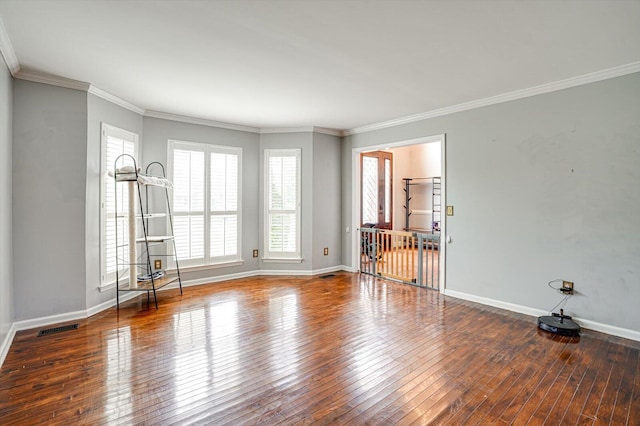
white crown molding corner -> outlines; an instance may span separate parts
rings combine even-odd
[[[15,336],[16,331],[15,323],[11,323],[11,325],[8,330],[7,334],[5,337],[4,341],[0,342],[0,368],[1,368],[5,360]]]
[[[525,306],[497,300],[462,292],[451,290],[443,290],[441,293],[447,296],[478,303],[485,305],[494,307],[535,317],[549,315],[549,312],[538,309]],[[627,329],[597,322],[591,320],[583,319],[574,316],[572,319],[583,328],[603,333],[636,341],[640,341],[640,332],[631,329]]]
[[[20,71],[20,66],[16,55],[9,37],[3,22],[0,17],[0,51],[10,72],[14,77]]]
[[[292,133],[312,133],[314,128],[313,126],[304,126],[300,127],[284,127],[264,128],[260,128],[260,134],[269,134]]]
[[[341,137],[344,131],[339,129],[333,129],[321,127],[313,126],[303,126],[299,127],[286,127],[264,128],[260,128],[260,134],[271,134],[294,133],[317,133]]]
[[[343,136],[347,136],[374,131],[420,121],[441,116],[525,98],[557,91],[588,84],[635,73],[640,72],[640,61],[587,74],[537,86],[455,105],[417,114],[386,121],[363,126],[343,131]]]
[[[151,110],[145,110],[143,116],[151,118],[155,118],[186,123],[232,130],[242,131],[252,133],[260,133],[260,129],[255,127],[248,126],[205,119],[185,116],[174,114]]]
[[[319,127],[315,126],[317,127],[313,127],[313,132],[332,136],[343,137],[344,135],[345,130],[341,129],[333,129],[329,128]]]
[[[145,110],[127,101],[101,89],[93,85],[90,85],[88,92],[107,101],[131,111],[140,115],[144,115]]]
[[[28,69],[20,69],[14,76],[15,78],[23,80],[46,84],[66,88],[88,92],[90,84],[85,82],[71,79]]]

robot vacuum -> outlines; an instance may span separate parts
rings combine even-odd
[[[553,312],[551,316],[544,316],[538,317],[538,327],[543,330],[552,333],[565,336],[578,336],[580,332],[580,326],[573,321],[570,316],[564,315],[562,308],[559,314]]]

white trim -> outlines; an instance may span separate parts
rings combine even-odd
[[[262,258],[261,261],[265,263],[302,263],[303,259],[301,258],[281,258],[274,257],[270,258]]]
[[[320,127],[314,126],[313,128],[313,132],[316,133],[324,134],[328,135],[341,137],[344,136],[344,130],[340,129],[335,129]]]
[[[514,312],[525,314],[534,317],[549,315],[549,312],[534,308],[493,299],[453,290],[443,290],[442,293],[447,296],[478,303]],[[588,329],[636,341],[640,341],[640,331],[631,330],[594,321],[575,317],[571,318],[582,327]]]
[[[87,92],[90,86],[90,84],[86,82],[70,79],[63,77],[32,70],[25,69],[21,69],[13,76],[18,79],[40,83]]]
[[[173,224],[177,217],[190,217],[193,211],[184,212],[176,210],[174,202],[176,194],[175,187],[175,166],[174,162],[176,149],[199,153],[203,153],[203,161],[204,173],[203,177],[204,202],[202,214],[204,230],[204,249],[203,258],[179,260],[184,271],[195,270],[190,268],[204,268],[208,269],[218,267],[237,266],[242,264],[242,231],[243,215],[242,202],[243,148],[239,147],[169,139],[167,145],[168,149],[167,160],[167,173],[169,180],[174,181],[174,191],[172,191],[170,203],[172,207]],[[237,205],[235,210],[220,211],[211,209],[212,190],[211,185],[211,176],[212,170],[211,157],[213,153],[228,156],[235,156],[237,160]],[[211,217],[220,214],[235,215],[237,228],[236,245],[236,254],[221,256],[212,256],[211,249]],[[170,221],[167,221],[167,231],[171,234]]]
[[[441,146],[441,201],[442,205],[446,205],[447,200],[446,195],[446,134],[440,134],[412,139],[361,147],[352,149],[352,197],[351,228],[350,233],[352,233],[351,239],[352,269],[359,270],[359,253],[360,247],[359,243],[360,213],[360,154],[364,152],[421,144],[440,142]],[[440,292],[446,287],[446,248],[445,243],[446,227],[447,215],[441,216],[441,238],[439,262],[439,274]]]
[[[93,85],[89,85],[88,92],[107,101],[131,111],[141,115],[143,115],[145,110],[125,100],[103,90]]]
[[[218,269],[231,267],[242,266],[246,262],[242,259],[217,263],[208,264],[204,265],[198,265],[186,266],[184,267],[180,266],[180,271],[181,273],[202,271],[207,270],[214,270]],[[174,268],[169,268],[165,271],[169,274],[172,274],[178,271]]]
[[[448,240],[447,236],[448,218],[446,214],[447,198],[447,184],[446,149],[446,134],[442,134],[440,142],[441,160],[441,171],[440,175],[441,187],[440,194],[441,192],[440,201],[441,208],[440,217],[440,228],[439,257],[439,288],[442,293],[446,288],[446,263],[448,247],[447,249]],[[442,205],[446,208],[443,215]]]
[[[305,127],[296,127],[274,128],[260,128],[259,134],[269,134],[292,133],[318,133],[341,137],[344,133],[344,130],[326,128],[313,126],[307,126]]]
[[[191,117],[168,113],[151,110],[145,110],[143,116],[151,118],[155,118],[180,122],[207,126],[212,127],[255,133],[261,133],[259,128],[230,123],[222,122],[206,119]]]
[[[358,273],[357,268],[353,268],[345,265],[341,265],[335,268],[340,268],[335,270],[339,271],[342,271],[352,273]]]
[[[266,262],[273,261],[276,262],[284,262],[286,258],[293,262],[298,263],[302,262],[302,229],[301,225],[302,207],[302,148],[290,148],[286,149],[274,148],[272,149],[264,149],[263,154],[264,159],[263,166],[263,191],[264,196],[263,215],[263,250],[264,256],[261,261]],[[296,230],[296,243],[295,252],[275,251],[270,251],[270,222],[271,212],[288,212],[289,215],[293,210],[288,209],[278,210],[270,208],[270,159],[273,157],[292,157],[296,159],[296,204],[295,208]]]
[[[1,18],[0,19],[0,51],[11,74],[15,77],[20,70],[20,66],[16,55],[8,34]]]
[[[15,336],[17,330],[14,322],[10,326],[7,334],[3,342],[0,342],[0,368],[1,368],[5,360],[10,348]]]
[[[417,114],[372,124],[350,129],[343,132],[343,136],[346,136],[373,131],[415,122],[459,112],[525,98],[566,89],[635,73],[640,71],[640,61],[591,73],[554,82],[476,100]]]
[[[27,330],[44,326],[87,318],[87,311],[82,309],[81,311],[77,311],[65,313],[19,321],[15,321],[16,330],[18,331]]]
[[[113,184],[113,180],[108,179],[107,174],[113,165],[106,164],[107,156],[107,148],[109,137],[122,140],[124,142],[133,143],[134,147],[133,152],[133,156],[138,166],[140,165],[139,158],[140,148],[139,135],[134,132],[114,126],[101,121],[100,158],[100,202],[99,206],[100,234],[100,293],[115,287],[115,277],[116,271],[112,272],[113,276],[113,282],[107,271],[106,246],[107,204],[109,201],[106,196],[106,187]]]
[[[117,305],[117,300],[118,299],[114,298],[107,301],[94,306],[86,310],[86,318],[90,317],[110,308]],[[120,296],[120,303],[128,301],[140,295],[143,292],[129,292]],[[112,288],[115,289],[115,283]]]

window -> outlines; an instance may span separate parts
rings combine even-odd
[[[126,214],[128,207],[128,186],[123,184],[118,189],[118,216],[115,211],[115,180],[107,175],[109,171],[113,171],[116,159],[123,154],[127,154],[137,158],[138,144],[138,135],[134,133],[106,124],[102,122],[101,135],[101,221],[101,287],[114,282],[116,277],[116,249],[117,249],[119,258],[126,259],[128,251],[125,245],[128,237],[128,225]],[[132,165],[130,157],[122,157],[118,163],[118,167]],[[117,226],[118,237],[117,241],[122,242],[120,247],[116,248],[116,217],[118,221]],[[121,270],[127,269],[121,265]]]
[[[265,259],[292,259],[301,260],[300,237],[300,162],[301,154],[300,149],[282,150],[278,149],[266,149],[265,155]]]
[[[391,229],[392,225],[392,196],[391,192],[392,184],[392,154],[388,152],[376,151],[361,154],[361,224],[372,224],[379,228],[387,229]]]
[[[221,147],[205,144],[175,141],[169,141],[169,175],[173,183],[173,223],[177,254],[181,265],[190,266],[222,263],[240,260],[241,217],[240,213],[241,163],[242,148]]]

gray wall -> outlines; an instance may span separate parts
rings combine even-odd
[[[115,288],[102,293],[99,291],[100,281],[100,263],[101,259],[100,242],[100,190],[101,144],[101,126],[103,122],[129,131],[139,135],[139,145],[141,150],[143,123],[142,116],[91,94],[87,95],[87,132],[86,181],[85,243],[86,249],[85,255],[86,269],[86,306],[90,308],[99,304],[115,298]]]
[[[581,318],[633,330],[640,330],[640,311],[636,308],[640,297],[640,116],[640,73],[524,99],[348,137],[343,145],[343,226],[351,224],[351,150],[356,148],[446,133],[447,203],[455,206],[455,215],[447,220],[448,233],[454,239],[447,249],[447,289],[542,310],[550,310],[562,297],[547,287],[547,282],[557,278],[575,281],[578,294],[570,299],[565,310]],[[350,234],[343,234],[343,263],[352,266]]]
[[[260,136],[260,158],[259,168],[260,172],[259,199],[260,208],[258,213],[260,226],[259,239],[261,258],[264,253],[264,211],[262,207],[264,203],[264,149],[301,149],[301,243],[302,263],[274,263],[260,262],[260,270],[297,270],[311,271],[313,267],[313,178],[314,161],[313,156],[313,133],[307,132],[299,133],[284,133],[264,134]]]
[[[144,140],[142,146],[142,157],[145,165],[152,161],[158,161],[167,165],[168,139],[211,144],[216,145],[238,147],[242,148],[242,257],[245,263],[240,266],[228,267],[187,272],[181,271],[182,280],[192,280],[251,271],[258,269],[258,260],[252,257],[252,250],[259,247],[258,242],[259,227],[258,222],[258,192],[260,178],[258,173],[259,149],[260,142],[258,134],[153,118],[144,117]]]
[[[0,59],[0,349],[7,336],[14,318],[13,304],[12,261],[12,117],[13,105],[12,78],[3,59]]]
[[[16,321],[84,310],[86,306],[85,234],[87,135],[87,93],[80,91],[20,80],[14,80],[13,93],[13,251],[14,310]]]
[[[341,189],[340,138],[324,134],[313,133],[313,207],[312,211],[313,229],[312,251],[313,257],[313,270],[320,270],[341,265],[342,254],[341,245]],[[329,256],[324,256],[323,251],[325,247],[329,249]]]

